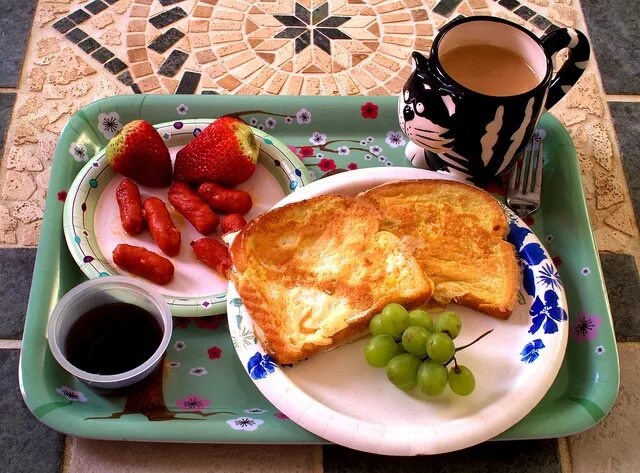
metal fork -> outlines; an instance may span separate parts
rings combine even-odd
[[[538,209],[540,205],[543,161],[543,147],[541,137],[536,133],[523,152],[523,156],[513,169],[511,174],[507,192],[507,203],[510,208],[515,211],[518,216],[523,219]]]

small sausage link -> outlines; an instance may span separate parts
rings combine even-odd
[[[197,259],[213,269],[222,276],[226,277],[226,272],[231,269],[232,265],[231,257],[228,248],[222,243],[216,240],[209,238],[203,238],[191,243],[194,252]]]
[[[166,284],[172,280],[174,273],[174,267],[171,261],[145,248],[126,244],[120,244],[113,250],[113,260],[116,265],[125,270],[132,273],[145,278],[157,284]]]
[[[247,223],[243,216],[239,214],[230,214],[222,217],[221,222],[221,228],[223,235],[230,232],[234,232],[239,230],[243,228]]]
[[[181,237],[180,233],[175,226],[163,201],[156,197],[152,197],[145,200],[143,207],[147,224],[154,240],[161,250],[168,256],[175,256],[180,252]]]
[[[144,216],[141,198],[139,188],[134,182],[127,178],[121,181],[116,190],[116,198],[119,209],[119,213],[122,225],[125,231],[131,235],[137,235],[142,231],[144,223]]]
[[[219,219],[207,204],[184,182],[175,182],[170,188],[168,194],[168,199],[175,209],[183,215],[194,227],[198,232],[204,235],[210,234],[215,230],[219,223]]]
[[[239,214],[244,215],[252,208],[252,200],[251,195],[246,192],[236,189],[229,189],[214,183],[203,183],[198,188],[197,192],[198,196],[208,204],[214,211],[226,214]]]

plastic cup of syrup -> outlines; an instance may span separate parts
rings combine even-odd
[[[152,287],[143,281],[121,276],[109,276],[92,279],[75,287],[62,297],[52,312],[48,328],[48,343],[53,356],[64,369],[88,385],[99,390],[121,389],[141,381],[158,367],[169,344],[172,332],[172,321],[170,309],[163,297]]]

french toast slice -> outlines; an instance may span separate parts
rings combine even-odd
[[[339,195],[324,195],[271,210],[252,221],[237,235],[230,248],[234,269],[229,275],[254,322],[254,330],[263,347],[280,364],[295,363],[321,351],[331,349],[361,337],[367,332],[370,319],[388,303],[396,302],[411,308],[426,303],[433,292],[433,284],[412,255],[412,247],[393,234],[379,230],[381,216],[373,206],[366,201]]]
[[[509,317],[515,304],[520,281],[520,272],[514,247],[504,240],[509,230],[507,219],[498,202],[487,192],[466,184],[448,180],[411,180],[387,183],[361,193],[358,197],[374,204],[383,215],[380,228],[401,237],[413,237],[419,242],[414,253],[426,274],[432,279],[435,285],[433,300],[441,303],[456,302],[504,320]]]

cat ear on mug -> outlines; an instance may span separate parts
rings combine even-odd
[[[428,61],[426,57],[420,53],[416,51],[412,52],[412,57],[414,61],[415,65],[415,69],[421,72],[427,72],[429,67],[428,65]]]

